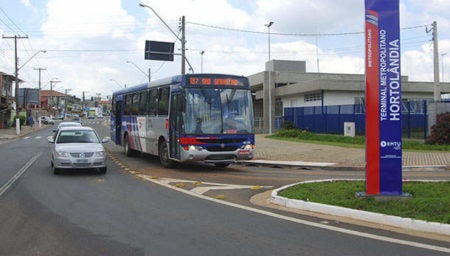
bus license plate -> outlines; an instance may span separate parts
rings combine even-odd
[[[248,150],[241,150],[237,153],[241,155],[246,155],[250,154],[250,151]]]

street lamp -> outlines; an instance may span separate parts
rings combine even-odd
[[[126,83],[125,86],[123,86],[118,82],[114,79],[110,79],[110,81],[112,81],[116,83],[121,89],[126,88]]]
[[[151,80],[151,73],[150,75],[151,70],[149,67],[149,71],[148,74],[145,72],[134,63],[134,62],[127,60],[126,63],[132,64],[134,66],[148,78],[149,84]]]
[[[267,24],[264,25],[268,28],[268,58],[270,62],[271,58],[271,56],[270,52],[271,54],[270,45],[270,30],[271,26],[275,23],[272,21],[271,21]]]
[[[445,75],[444,66],[444,56],[448,55],[446,54],[448,53],[443,53],[441,54],[442,60],[441,59],[442,63],[442,76],[441,74],[442,78],[442,82],[444,82],[444,73]]]
[[[56,78],[52,78],[52,80],[50,80],[50,103],[49,105],[50,109],[50,113],[54,113],[52,112],[53,104],[53,84],[56,83],[60,83],[61,81]]]
[[[16,134],[19,135],[20,135],[20,128],[19,109],[19,70],[24,67],[27,63],[39,53],[41,52],[46,53],[46,51],[44,50],[40,50],[32,55],[32,56],[19,67],[18,68],[18,63],[17,52],[16,50],[15,65],[15,92],[16,112]]]
[[[184,74],[185,74],[185,64],[186,60],[185,53],[185,42],[186,44],[185,35],[185,31],[184,26],[185,22],[185,18],[186,17],[182,16],[181,21],[181,39],[170,27],[158,14],[152,7],[143,3],[139,3],[139,6],[149,8],[159,19],[171,32],[181,43],[181,49],[182,53],[181,54],[182,58],[181,67],[181,73]]]
[[[67,101],[68,95],[66,94],[70,91],[72,91],[72,89],[65,89],[65,101],[64,112],[64,116],[66,116],[67,112],[67,107],[68,99]]]
[[[200,53],[201,55],[201,73],[203,73],[203,56],[205,52],[203,49]]]
[[[271,72],[272,71],[268,70],[269,74],[268,72],[268,87],[269,107],[269,134],[272,135],[272,81]],[[272,60],[271,59],[270,48],[270,30],[271,26],[275,23],[272,21],[271,21],[267,24],[264,25],[268,28],[268,61]]]

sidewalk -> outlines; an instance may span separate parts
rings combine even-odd
[[[249,162],[264,164],[272,164],[300,166],[323,167],[342,169],[348,168],[351,169],[365,169],[365,148],[348,148],[316,144],[292,142],[266,138],[267,134],[257,134],[255,139],[256,141],[256,147],[255,158]],[[450,152],[409,152],[403,151],[403,169],[435,169],[450,170]]]
[[[41,128],[40,126],[39,128],[39,124],[35,124],[32,129],[29,125],[23,126],[21,126],[20,136],[16,134],[16,129],[15,127],[11,127],[6,129],[0,129],[0,144],[6,142],[6,141],[16,139],[16,138],[24,136],[44,128],[49,126],[48,125],[42,124]]]

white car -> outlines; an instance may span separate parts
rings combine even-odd
[[[78,127],[82,126],[81,123],[77,122],[63,122],[59,123],[58,127],[52,131],[54,132],[58,131],[60,128],[65,127]]]
[[[41,122],[44,124],[54,124],[54,120],[47,116],[41,116]]]
[[[62,170],[87,169],[96,169],[102,174],[107,173],[107,156],[104,148],[102,144],[108,142],[108,139],[101,140],[95,130],[89,127],[77,126],[69,126],[58,129],[55,136],[47,138],[50,144],[51,142],[51,166],[54,174],[60,174]]]

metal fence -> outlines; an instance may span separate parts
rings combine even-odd
[[[355,124],[355,131],[356,135],[365,135],[365,108],[364,104],[356,104],[352,105],[319,106],[313,107],[302,107],[284,108],[283,122],[290,121],[299,129],[309,131],[315,133],[340,134],[344,134],[344,122],[351,122]],[[410,138],[426,138],[428,122],[427,115],[427,101],[409,101],[403,103],[402,110],[402,128],[404,136]],[[276,128],[282,128],[280,123]]]

